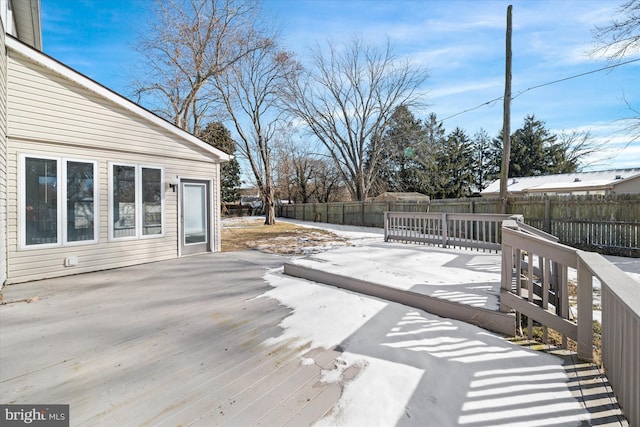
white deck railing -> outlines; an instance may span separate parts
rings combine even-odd
[[[489,250],[498,252],[501,248],[500,244],[501,226],[502,222],[507,219],[515,219],[521,222],[523,217],[519,216],[492,214],[468,214],[434,213],[384,212],[384,241],[396,241],[440,245],[444,247],[452,247],[480,249]]]
[[[563,335],[564,346],[567,337],[577,342],[578,358],[589,361],[593,360],[593,312],[593,277],[600,281],[602,289],[602,359],[609,381],[624,412],[631,425],[640,425],[640,303],[640,285],[600,255],[562,245],[515,221],[505,221],[502,230],[502,273],[500,303],[502,312],[516,310],[518,322],[523,314],[528,318],[528,333],[530,339],[534,319],[543,326],[544,341],[548,327]],[[577,271],[577,316],[570,316],[568,284],[569,267]]]

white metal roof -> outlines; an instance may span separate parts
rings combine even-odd
[[[583,191],[589,189],[599,189],[610,188],[629,179],[640,176],[640,168],[631,168],[627,169],[617,169],[601,171],[597,171],[527,177],[509,178],[508,183],[508,191],[512,193],[535,192],[567,190]],[[482,195],[492,194],[496,194],[500,192],[500,180],[496,180],[481,192]]]

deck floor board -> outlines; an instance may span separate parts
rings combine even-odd
[[[322,401],[322,413],[334,403],[320,391],[331,388],[331,396],[340,396],[333,389],[337,385],[320,382],[321,370],[332,366],[339,352],[323,349],[311,349],[303,343],[290,341],[268,344],[268,339],[278,337],[282,332],[279,323],[292,312],[271,298],[259,297],[270,288],[263,278],[266,269],[281,266],[286,258],[261,254],[244,253],[243,255],[213,254],[183,258],[178,260],[10,286],[3,290],[5,305],[0,307],[1,339],[0,400],[4,403],[61,403],[70,405],[72,425],[110,426],[169,425],[248,425],[261,422],[265,425],[280,425],[318,396]],[[310,354],[315,364],[302,363]],[[307,422],[313,422],[312,415],[306,415]]]

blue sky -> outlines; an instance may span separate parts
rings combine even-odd
[[[589,160],[588,169],[640,167],[640,139],[628,144],[629,136],[622,132],[623,119],[633,115],[624,100],[640,110],[640,61],[609,70],[526,91],[529,88],[598,69],[608,65],[606,61],[587,55],[593,47],[592,29],[597,25],[607,25],[620,2],[615,0],[523,0],[510,2],[498,0],[395,0],[265,0],[263,8],[280,23],[285,48],[298,54],[303,63],[309,46],[331,40],[335,42],[357,35],[372,43],[384,43],[388,37],[398,55],[407,56],[429,70],[430,76],[423,88],[428,106],[421,111],[413,111],[418,118],[425,118],[432,111],[441,119],[456,115],[444,121],[447,133],[460,126],[471,136],[482,128],[492,137],[498,134],[502,126],[502,100],[462,114],[457,114],[503,95],[506,12],[508,4],[513,4],[513,74],[512,130],[520,127],[526,115],[533,114],[555,133],[587,130],[608,150]],[[138,57],[132,46],[149,18],[151,0],[41,0],[44,52],[123,95],[131,93],[129,85]],[[627,59],[640,59],[639,51]]]

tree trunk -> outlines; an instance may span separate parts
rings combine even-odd
[[[271,184],[267,184],[264,193],[264,204],[265,220],[264,225],[271,225],[275,224],[275,196],[273,187]]]

